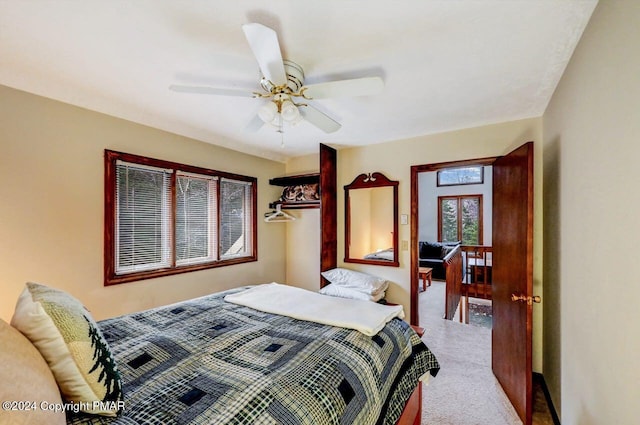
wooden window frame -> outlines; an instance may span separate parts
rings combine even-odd
[[[439,187],[460,186],[465,185],[484,184],[484,175],[485,167],[482,165],[468,165],[470,166],[453,167],[441,169],[437,170],[436,175],[436,186]],[[456,183],[441,183],[440,179],[441,173],[445,172],[449,170],[459,169],[462,168],[480,168],[480,180],[476,181]]]
[[[172,275],[220,267],[249,262],[257,261],[257,178],[173,162],[109,150],[105,150],[104,207],[104,285],[107,286]],[[115,274],[116,248],[115,234],[116,230],[116,173],[117,161],[121,161],[148,166],[204,175],[218,177],[220,181],[224,178],[251,183],[251,202],[252,216],[249,220],[252,226],[252,245],[250,255],[221,260],[220,245],[220,232],[221,220],[218,220],[217,239],[218,251],[216,260],[197,264],[177,266],[175,251],[175,171],[172,176],[171,186],[171,216],[169,233],[171,238],[171,266],[152,270],[128,273],[119,275]],[[217,190],[217,217],[221,215],[220,190]]]
[[[438,241],[442,241],[442,201],[446,199],[456,199],[458,204],[458,212],[457,223],[459,240],[462,242],[462,222],[461,215],[462,211],[461,204],[462,200],[470,198],[478,199],[479,203],[478,219],[479,223],[478,230],[478,241],[477,245],[483,245],[483,194],[467,194],[465,195],[448,195],[438,196],[437,209],[438,207]]]

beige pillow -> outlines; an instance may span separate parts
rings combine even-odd
[[[122,407],[122,394],[120,376],[108,345],[90,314],[78,300],[65,292],[35,283],[27,283],[25,289],[19,297],[11,324],[25,335],[40,352],[48,364],[60,388],[64,399],[71,402],[80,403],[78,409],[84,412],[114,417]]]
[[[16,403],[8,409],[4,405],[0,412],[0,423],[11,425],[41,424],[62,425],[66,423],[64,412],[52,410],[51,406],[60,406],[61,400],[59,389],[53,376],[47,364],[38,351],[27,338],[7,323],[0,319],[0,402],[27,402],[20,405]]]

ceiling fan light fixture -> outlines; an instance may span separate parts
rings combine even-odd
[[[302,123],[303,119],[302,115],[298,112],[298,114],[296,118],[294,120],[290,121],[290,125],[293,126],[294,126],[298,125],[301,121]]]
[[[279,129],[283,128],[282,127],[283,122],[282,117],[280,114],[276,114],[270,122],[267,123],[270,124],[276,128]]]
[[[282,102],[281,109],[281,114],[283,119],[288,122],[292,122],[297,119],[301,115],[298,109],[291,100],[286,100]]]
[[[277,119],[278,109],[277,105],[273,102],[268,102],[259,109],[258,114],[261,120],[262,120],[266,123],[270,123]]]

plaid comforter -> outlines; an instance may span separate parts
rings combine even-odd
[[[155,424],[296,424],[320,425],[341,424],[394,424],[421,376],[428,372],[435,376],[439,367],[436,359],[412,329],[403,321],[393,318],[378,335],[368,337],[358,331],[318,324],[267,313],[225,302],[223,296],[247,288],[239,288],[176,304],[98,322],[110,345],[122,377],[125,405],[123,412],[116,419],[72,413],[67,419],[70,424],[116,424],[120,425]]]

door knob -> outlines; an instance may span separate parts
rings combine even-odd
[[[540,303],[541,301],[541,297],[539,296],[532,296],[534,297],[529,296],[512,294],[511,296],[511,300],[515,302],[525,302],[529,305],[531,305],[535,302],[536,303]]]

